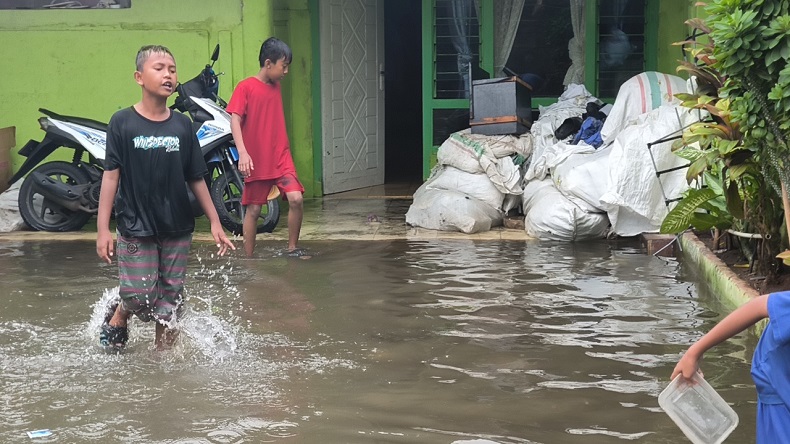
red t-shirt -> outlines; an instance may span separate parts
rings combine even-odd
[[[253,169],[249,177],[245,181],[276,179],[289,173],[296,176],[296,172],[291,154],[286,128],[281,93],[281,86],[279,82],[272,84],[265,83],[254,76],[241,81],[237,86],[232,95],[226,109],[228,113],[240,115],[241,121],[242,135],[246,149],[253,162]]]

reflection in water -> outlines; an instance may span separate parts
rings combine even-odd
[[[602,243],[571,244],[451,241],[310,243],[314,257],[306,261],[282,257],[263,243],[260,259],[215,258],[208,247],[197,244],[189,267],[187,308],[181,320],[183,330],[173,351],[152,351],[153,325],[131,321],[129,347],[121,354],[104,353],[96,344],[104,300],[117,292],[117,268],[99,263],[91,243],[0,243],[0,385],[0,442],[28,442],[25,430],[50,429],[55,435],[40,442],[163,442],[218,443],[273,442],[597,443],[618,442],[672,443],[684,440],[680,431],[658,407],[656,399],[681,351],[720,318],[715,301],[694,287],[680,265],[641,254],[634,246]],[[755,396],[747,366],[756,338],[744,335],[709,352],[703,367],[708,380],[737,409],[741,423],[730,439],[734,442],[753,442]]]

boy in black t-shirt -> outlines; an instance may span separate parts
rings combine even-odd
[[[195,225],[185,181],[192,191],[210,222],[212,235],[221,255],[235,248],[223,231],[203,177],[208,171],[189,117],[169,110],[166,103],[177,84],[176,64],[170,51],[162,46],[151,45],[142,47],[137,54],[135,79],[142,89],[142,101],[113,114],[108,126],[107,147],[98,213],[97,255],[110,264],[114,252],[112,235],[109,226],[111,212],[114,204],[117,224],[117,245],[121,301],[102,326],[99,343],[106,346],[122,347],[128,339],[127,322],[132,313],[144,321],[157,321],[155,343],[158,349],[171,345],[175,338],[175,313],[183,302],[183,285],[186,272],[186,263]]]

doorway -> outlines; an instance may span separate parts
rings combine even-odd
[[[320,54],[322,151],[323,195],[342,193],[410,196],[422,182],[422,44],[422,0],[332,0],[318,3],[320,22]]]
[[[385,182],[388,186],[411,184],[419,185],[422,181],[422,69],[421,0],[384,0],[384,7],[386,76],[385,81]]]

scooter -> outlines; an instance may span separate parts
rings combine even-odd
[[[46,117],[39,118],[40,127],[46,134],[42,141],[30,140],[20,149],[19,154],[28,158],[9,181],[11,185],[27,174],[19,190],[19,208],[23,220],[34,229],[42,231],[72,231],[81,229],[98,210],[98,205],[106,146],[107,124],[95,120],[63,115],[41,108]],[[200,145],[209,171],[206,182],[223,227],[236,235],[242,232],[243,210],[241,203],[243,180],[237,168],[238,154],[232,140],[230,117],[223,109],[225,102],[217,95],[218,79],[212,68],[219,55],[219,44],[211,56],[212,63],[206,66],[197,77],[176,87],[177,97],[172,108],[188,112],[193,120]],[[272,232],[279,220],[279,202],[273,197],[262,215],[257,227],[258,232]],[[74,149],[71,161],[53,161],[42,163],[52,152],[61,147]],[[203,212],[190,192],[194,216],[200,216]]]

